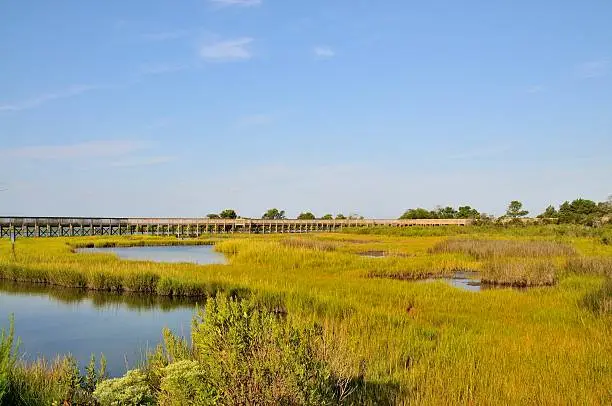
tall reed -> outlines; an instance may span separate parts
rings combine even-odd
[[[576,254],[576,250],[572,247],[566,244],[553,241],[531,240],[532,241],[512,240],[496,240],[474,239],[448,239],[438,244],[430,250],[433,253],[465,253],[470,255],[477,259],[486,259],[502,257],[532,257],[572,256]]]

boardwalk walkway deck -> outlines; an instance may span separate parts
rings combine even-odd
[[[188,237],[197,237],[204,234],[213,233],[288,233],[323,232],[339,231],[347,227],[378,227],[385,226],[400,227],[423,226],[466,226],[472,222],[467,219],[428,219],[406,220],[364,219],[329,220],[277,220],[255,219],[218,219],[196,218],[97,218],[45,217],[0,217],[0,238],[7,238],[14,234],[17,237],[51,237],[119,235],[174,235]]]

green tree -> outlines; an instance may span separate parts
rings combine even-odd
[[[207,215],[207,218],[212,219],[218,219],[220,218],[219,214],[213,213]]]
[[[527,210],[523,210],[523,204],[519,201],[513,200],[515,201],[511,201],[506,212],[506,216],[512,219],[518,219],[522,217],[526,217],[525,216],[530,213]]]
[[[337,214],[335,218],[338,220],[343,220],[347,218],[342,214],[340,213],[341,214]]]
[[[403,213],[401,217],[400,216],[400,220],[413,219],[430,219],[434,217],[434,215],[430,211],[423,208],[418,208],[414,209],[410,209]]]
[[[545,209],[545,211],[536,217],[541,218],[555,218],[559,217],[559,213],[555,208],[554,206],[550,205]]]
[[[262,217],[262,219],[270,219],[268,220],[277,219],[284,219],[286,218],[284,209],[280,211],[276,208],[274,208],[267,210],[267,211]]]
[[[564,223],[573,223],[587,225],[593,225],[595,221],[604,213],[600,213],[598,206],[594,201],[586,199],[579,198],[570,203],[566,201],[559,207],[559,222]]]
[[[432,212],[432,216],[436,218],[443,219],[451,219],[456,218],[457,214],[457,211],[452,207],[448,206],[446,207],[438,207]]]
[[[316,219],[315,215],[313,213],[309,212],[302,212],[304,213],[300,213],[300,215],[296,218],[299,220],[312,220]]]
[[[456,218],[463,219],[476,219],[480,217],[480,213],[476,209],[472,208],[469,206],[460,206],[456,214]]]
[[[332,220],[333,218],[332,214],[326,214],[320,218],[323,220]]]
[[[232,209],[224,209],[219,215],[220,218],[225,219],[235,219],[238,217],[236,212]]]

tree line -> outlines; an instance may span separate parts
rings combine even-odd
[[[612,195],[604,203],[581,198],[576,199],[570,202],[566,201],[557,207],[550,205],[543,212],[535,217],[544,222],[549,222],[561,224],[577,224],[591,226],[612,222]],[[451,206],[439,207],[432,210],[417,208],[406,210],[399,219],[470,219],[486,221],[492,221],[496,219],[469,206],[461,206],[456,209]],[[509,204],[504,215],[498,218],[499,221],[520,221],[528,215],[530,211],[523,209],[523,203],[517,200],[513,200]]]
[[[549,205],[544,212],[535,217],[545,222],[588,225],[592,226],[612,221],[612,195],[606,202],[595,202],[591,200],[580,198],[570,202],[566,201],[557,207]],[[406,210],[399,218],[400,220],[421,219],[471,219],[483,221],[495,221],[494,217],[485,213],[482,213],[468,205],[456,208],[449,206],[443,207],[439,206],[430,210],[423,208],[414,208]],[[498,218],[499,221],[520,221],[528,215],[530,211],[523,209],[523,203],[517,200],[513,200],[509,204],[504,215]],[[310,211],[306,211],[299,214],[296,218],[302,220],[363,219],[363,215],[353,214],[347,216],[340,214],[334,215],[328,214],[318,217]],[[234,209],[226,209],[218,213],[212,213],[206,216],[211,219],[232,219],[241,218]],[[275,208],[270,208],[260,217],[263,219],[274,220],[287,219],[286,212]]]
[[[579,198],[572,201],[573,202],[566,201],[559,205],[558,209],[551,205],[547,207],[545,211],[536,217],[545,220],[551,220],[558,223],[579,224],[593,226],[605,223],[612,221],[612,196],[610,196],[606,202],[595,202],[591,200]]]

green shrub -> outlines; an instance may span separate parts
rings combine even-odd
[[[197,406],[216,405],[218,396],[215,387],[209,381],[206,373],[197,361],[183,360],[169,364],[163,370],[163,376],[160,387],[160,394],[158,400],[158,404],[170,406]]]
[[[350,393],[351,379],[346,377],[342,379],[334,375],[326,359],[322,328],[316,325],[303,328],[295,328],[282,318],[268,311],[261,310],[252,302],[225,297],[208,300],[204,310],[198,312],[192,327],[192,349],[188,348],[186,341],[175,337],[167,330],[164,334],[164,347],[160,347],[149,359],[149,375],[154,386],[159,385],[159,403],[164,404],[256,404],[261,405],[284,404],[315,405],[335,404],[339,402],[340,384],[342,382],[342,394]]]
[[[147,382],[147,377],[141,370],[129,370],[124,377],[106,380],[99,383],[93,393],[94,398],[99,402],[101,406],[129,406],[154,405],[154,398]]]

